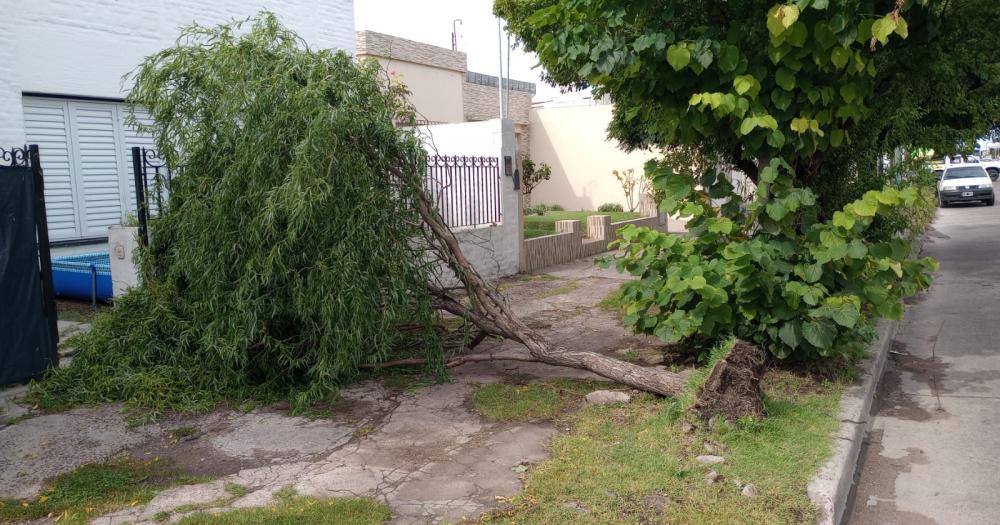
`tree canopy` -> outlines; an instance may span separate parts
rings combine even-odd
[[[956,142],[996,130],[1000,112],[1000,71],[997,33],[991,26],[1000,16],[1000,5],[988,0],[798,0],[784,4],[768,0],[497,0],[495,10],[528,50],[536,52],[552,83],[574,87],[593,86],[596,96],[608,95],[616,107],[609,134],[627,148],[695,144],[723,155],[754,179],[770,158],[781,157],[790,162],[800,183],[810,184],[830,151],[856,140],[877,142],[883,151],[897,145],[916,145],[950,149]]]

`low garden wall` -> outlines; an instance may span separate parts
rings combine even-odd
[[[612,222],[609,215],[593,215],[588,217],[588,237],[583,237],[580,221],[576,220],[555,221],[556,234],[523,240],[521,268],[521,272],[533,272],[552,265],[563,263],[598,254],[607,251],[609,243],[616,239],[618,230],[629,224],[666,231],[666,222],[661,223],[661,219],[655,215],[626,221]]]

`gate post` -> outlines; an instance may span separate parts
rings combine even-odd
[[[131,147],[137,209],[139,228],[139,240],[144,245],[148,245],[147,222],[147,212],[148,214],[144,189],[145,184],[144,167],[144,159],[140,147]]]
[[[41,165],[38,145],[33,144],[28,146],[29,159],[32,172],[35,206],[35,217],[37,241],[43,292],[44,309],[52,341],[52,353],[49,357],[52,367],[58,367],[59,357],[57,348],[59,340],[56,311],[55,306],[50,247],[47,224],[47,212],[45,203],[43,171]]]

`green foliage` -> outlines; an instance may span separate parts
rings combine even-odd
[[[171,186],[169,205],[149,225],[151,245],[140,253],[143,286],[118,299],[114,310],[96,319],[93,330],[73,343],[78,351],[70,367],[54,370],[32,389],[32,397],[46,408],[116,400],[154,409],[205,409],[222,398],[267,400],[287,396],[298,406],[330,397],[340,383],[356,375],[359,365],[384,361],[403,349],[438,361],[440,350],[432,330],[433,312],[427,290],[432,264],[413,240],[421,237],[419,216],[411,206],[415,190],[394,185],[386,174],[395,158],[423,155],[418,139],[399,131],[394,124],[407,116],[400,89],[386,85],[374,64],[357,65],[347,53],[304,49],[301,40],[266,12],[245,23],[184,29],[175,46],[150,56],[134,73],[129,102],[146,108],[153,118],[158,150],[170,165],[183,167]]]
[[[86,523],[95,516],[135,503],[146,503],[162,488],[199,481],[178,474],[164,460],[154,459],[143,461],[127,459],[105,464],[88,464],[46,481],[39,497],[28,500],[0,500],[0,523],[23,522],[47,517],[56,518],[59,523],[79,524]]]
[[[917,188],[871,190],[833,214],[831,221],[816,221],[816,198],[810,190],[794,187],[789,165],[775,158],[762,172],[755,199],[743,205],[727,179],[709,170],[697,181],[651,162],[647,167],[657,188],[665,193],[663,211],[690,217],[686,238],[644,228],[628,227],[621,231],[623,253],[614,260],[618,268],[639,278],[626,284],[622,296],[626,307],[623,322],[639,332],[653,334],[668,342],[685,341],[702,348],[732,334],[760,345],[779,358],[813,359],[834,356],[857,349],[864,341],[860,327],[867,315],[900,319],[903,313],[901,298],[927,287],[936,264],[932,259],[909,260],[909,243],[898,238],[876,243],[866,240],[865,232],[875,218],[899,207],[912,205],[918,197]],[[711,205],[712,198],[726,201],[719,209]]]
[[[1000,4],[992,0],[921,0],[909,1],[799,0],[784,2],[761,0],[600,0],[496,0],[494,8],[528,50],[536,52],[552,83],[579,88],[592,86],[595,96],[609,96],[614,104],[614,117],[608,133],[628,148],[667,147],[684,144],[710,148],[754,178],[770,158],[783,157],[794,167],[799,184],[810,188],[820,174],[825,154],[857,139],[870,140],[885,152],[900,144],[952,149],[957,139],[967,139],[997,128],[996,114],[1000,109],[1000,58],[994,51],[1000,44],[994,21],[1000,18]],[[821,174],[835,179],[847,174],[831,171]]]
[[[551,175],[551,167],[543,162],[537,165],[529,158],[526,157],[522,159],[521,178],[522,192],[526,195],[530,195],[535,187],[542,182],[550,179]]]
[[[537,205],[524,208],[524,213],[527,215],[537,215],[542,216],[546,213],[550,211],[564,211],[564,208],[560,205],[557,204],[549,205],[543,203]]]
[[[624,207],[619,203],[604,203],[598,206],[597,211],[606,213],[613,212],[624,212]]]

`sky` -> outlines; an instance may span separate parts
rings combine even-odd
[[[504,50],[504,68],[507,69],[506,32],[501,40],[498,36],[498,20],[492,13],[492,0],[354,0],[356,30],[370,30],[438,46],[450,48],[453,20],[462,19],[458,31],[458,49],[468,54],[468,70],[487,74],[500,75],[500,51]],[[540,68],[536,69],[537,60],[534,54],[525,53],[521,48],[510,52],[510,79],[536,82],[537,93],[533,101],[538,102],[554,99],[572,99],[588,96],[580,93],[560,94],[559,89],[544,83],[540,78]]]

